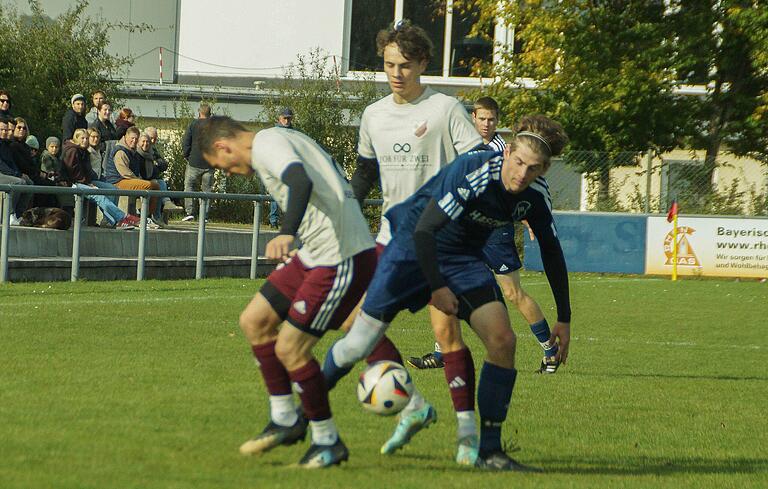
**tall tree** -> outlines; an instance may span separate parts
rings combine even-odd
[[[676,34],[676,48],[675,59],[678,78],[683,82],[707,85],[710,90],[693,105],[697,117],[691,131],[690,143],[692,147],[706,150],[705,160],[711,171],[719,154],[724,148],[738,156],[750,155],[768,162],[768,6],[763,0],[678,0],[670,2],[668,11],[671,24]]]
[[[475,33],[481,35],[487,31],[487,22],[498,22],[514,28],[514,45],[499,45],[500,55],[491,69],[496,79],[488,91],[500,101],[502,108],[502,122],[508,124],[525,112],[543,112],[563,123],[571,139],[571,156],[568,163],[595,176],[600,181],[598,202],[609,196],[609,172],[612,167],[635,163],[638,153],[650,149],[664,151],[674,147],[681,138],[680,128],[687,112],[679,108],[686,102],[674,94],[675,76],[671,61],[673,53],[672,35],[667,28],[663,3],[642,0],[610,1],[565,0],[556,2],[537,0],[522,2],[500,2],[496,0],[466,0],[462,6],[472,5],[483,13]]]
[[[0,46],[0,88],[10,91],[13,100],[12,114],[26,118],[34,134],[44,138],[48,136],[61,134],[61,118],[70,105],[70,97],[77,92],[87,95],[98,88],[110,94],[116,94],[121,71],[129,66],[130,59],[109,54],[106,49],[109,41],[108,35],[113,26],[98,19],[87,17],[84,12],[88,4],[87,0],[79,0],[66,12],[54,19],[47,16],[37,0],[30,0],[31,15],[22,15],[14,9],[0,5],[0,30],[3,34]]]

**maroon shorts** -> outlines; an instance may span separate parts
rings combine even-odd
[[[376,251],[372,248],[347,259],[336,266],[322,266],[307,268],[296,255],[282,267],[273,271],[260,291],[280,317],[306,333],[320,337],[328,330],[338,329],[354,308],[362,297],[375,271],[377,260]]]

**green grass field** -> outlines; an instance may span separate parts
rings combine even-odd
[[[261,430],[268,416],[265,389],[237,324],[238,313],[261,284],[245,280],[26,284],[0,286],[0,488],[337,488],[570,488],[668,487],[713,488],[768,487],[768,378],[766,330],[768,283],[705,280],[671,281],[573,274],[571,284],[574,316],[570,362],[554,376],[535,375],[541,351],[516,311],[510,314],[519,337],[517,363],[521,371],[504,431],[519,449],[513,457],[546,468],[547,474],[485,473],[453,464],[455,421],[442,371],[412,371],[417,386],[437,407],[441,420],[395,456],[381,457],[377,451],[396,421],[364,413],[356,400],[352,374],[332,393],[331,400],[338,426],[352,454],[348,464],[321,472],[291,468],[308,445],[280,448],[259,458],[242,458],[237,449],[241,442]],[[433,344],[425,312],[400,315],[389,331],[405,355],[423,354]],[[524,274],[524,286],[553,316],[551,295],[542,274]],[[482,348],[468,329],[464,331],[479,367]],[[336,333],[321,342],[320,357]]]

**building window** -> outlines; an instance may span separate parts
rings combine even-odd
[[[490,62],[493,57],[493,41],[479,37],[470,37],[469,33],[477,18],[477,13],[453,11],[453,0],[352,0],[349,57],[349,69],[353,71],[382,71],[382,61],[376,52],[375,37],[379,30],[388,27],[401,18],[408,19],[425,30],[434,44],[433,58],[424,74],[428,76],[457,77],[467,77],[473,74],[473,70],[479,61]],[[488,35],[493,39],[494,25],[487,28]]]

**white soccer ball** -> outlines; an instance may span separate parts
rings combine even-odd
[[[400,364],[385,360],[372,364],[360,375],[357,390],[357,396],[365,409],[378,415],[387,416],[397,414],[408,404],[414,389],[413,383],[407,370]]]

